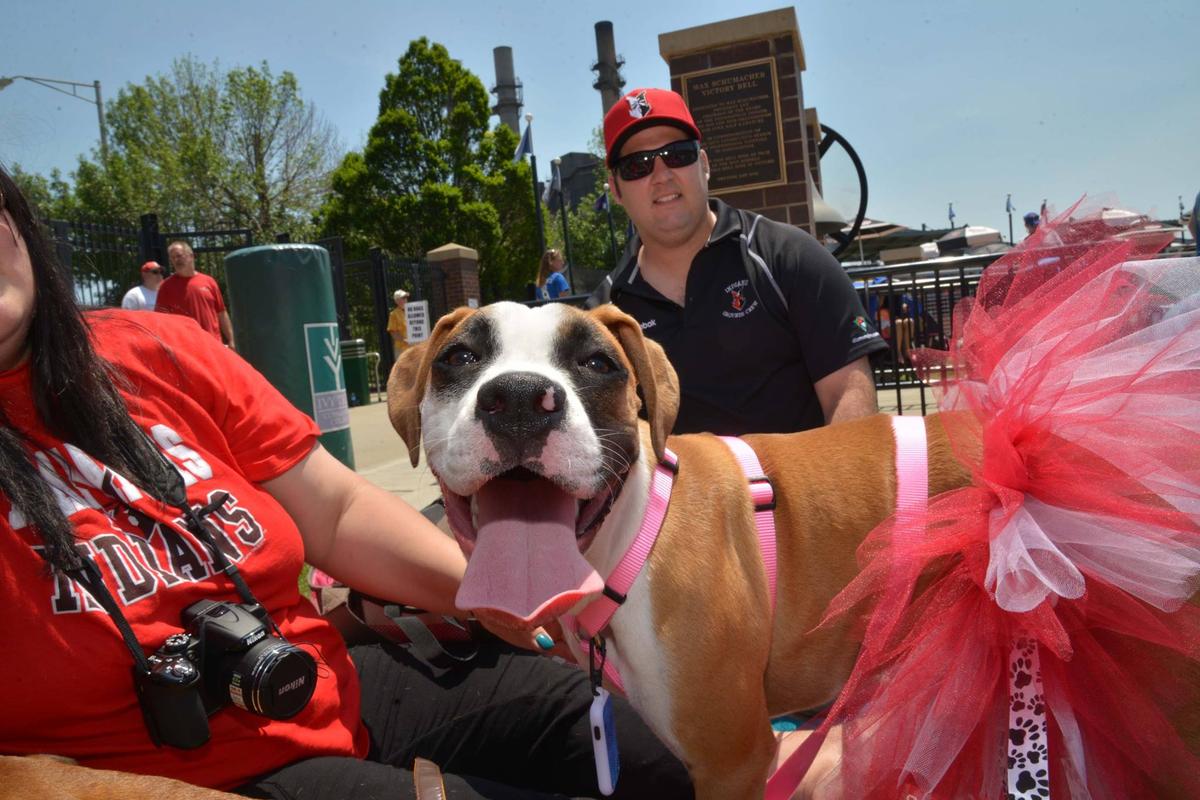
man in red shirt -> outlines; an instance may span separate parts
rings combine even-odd
[[[224,303],[219,286],[213,278],[196,270],[193,250],[185,241],[175,241],[168,246],[168,255],[173,274],[160,284],[155,311],[179,314],[191,317],[205,330],[217,337],[230,347],[234,344],[231,320]]]

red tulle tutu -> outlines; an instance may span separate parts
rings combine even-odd
[[[1137,224],[1115,229],[1100,212],[1084,213],[1077,205],[985,270],[976,297],[956,310],[952,349],[914,353],[925,380],[940,386],[942,418],[958,456],[973,472],[972,486],[931,499],[921,530],[899,530],[890,519],[870,534],[859,553],[863,571],[831,605],[826,619],[864,614],[864,642],[853,674],[824,726],[842,725],[844,757],[826,787],[844,798],[1200,797],[1200,609],[1189,601],[1200,586],[1200,268],[1194,259],[1152,259],[1172,236]]]

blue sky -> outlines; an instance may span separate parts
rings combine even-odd
[[[864,161],[870,184],[869,216],[911,225],[945,226],[947,204],[953,200],[958,222],[1006,228],[1005,195],[1010,192],[1019,212],[1036,209],[1043,199],[1062,209],[1083,193],[1111,193],[1125,206],[1167,217],[1177,215],[1180,194],[1189,208],[1200,186],[1200,3],[1195,0],[1114,0],[970,2],[842,1],[795,5],[808,66],[803,78],[806,103],[854,145]],[[611,20],[627,86],[666,85],[669,73],[658,52],[658,33],[782,7],[779,2],[537,2],[317,2],[313,0],[191,3],[73,0],[0,0],[4,28],[0,75],[22,74],[86,82],[98,79],[109,99],[124,85],[167,70],[173,58],[184,53],[229,67],[267,61],[274,71],[294,71],[305,95],[338,130],[346,147],[361,147],[376,116],[378,91],[411,39],[424,35],[443,44],[490,88],[495,82],[492,48],[508,44],[524,89],[525,111],[534,114],[535,147],[542,175],[554,154],[585,149],[602,113],[599,93],[592,89],[595,21]],[[72,170],[78,154],[98,146],[95,107],[20,80],[0,93],[0,160],[36,171]],[[853,203],[848,170],[831,162],[827,170],[829,200],[846,208]]]

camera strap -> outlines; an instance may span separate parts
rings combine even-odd
[[[214,540],[211,530],[204,524],[204,519],[225,503],[229,497],[228,492],[222,492],[205,506],[193,507],[185,502],[174,506],[182,513],[186,529],[203,543],[211,553],[214,563],[233,583],[242,601],[250,605],[262,607],[259,602],[244,580],[235,564],[229,560]],[[276,635],[283,639],[282,634],[272,617],[267,613],[266,620]]]
[[[128,621],[105,584],[99,569],[91,558],[81,558],[82,566],[67,572],[69,576],[85,587],[92,596],[102,607],[112,619],[134,659],[137,669],[144,674],[150,672],[150,665]]]

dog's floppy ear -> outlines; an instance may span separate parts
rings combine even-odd
[[[472,308],[460,307],[439,319],[429,339],[405,350],[396,361],[389,376],[387,388],[388,415],[393,426],[407,446],[412,466],[417,466],[420,454],[420,404],[425,392],[432,363],[445,340],[461,321],[475,312]]]
[[[622,312],[615,305],[605,304],[593,309],[590,314],[610,331],[617,339],[632,365],[638,383],[642,390],[655,456],[661,460],[664,455],[666,439],[673,427],[679,406],[679,388],[677,376],[659,344],[644,337],[639,323],[632,317]]]

